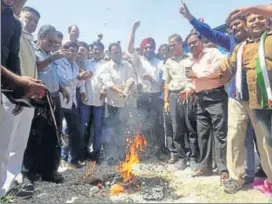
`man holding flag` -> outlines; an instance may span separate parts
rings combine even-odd
[[[268,30],[269,26],[269,21],[267,17],[252,13],[246,16],[246,22],[249,38],[245,41],[237,46],[229,60],[228,64],[222,65],[222,80],[229,78],[230,80],[230,74],[241,80],[236,80],[235,87],[236,98],[243,101],[241,109],[247,109],[255,132],[260,132],[256,138],[259,151],[261,164],[267,176],[267,180],[256,178],[253,184],[254,188],[260,190],[269,196],[272,196],[272,140],[271,136],[272,104],[272,94],[271,90],[272,74],[272,32]],[[244,181],[243,158],[240,158],[240,175],[233,178],[225,185],[225,189],[230,193],[234,193],[243,187]],[[237,129],[245,130],[245,126],[247,125],[238,120],[233,122]],[[241,115],[241,117],[249,117],[245,115]],[[243,148],[243,143],[236,141],[241,143],[241,148]],[[235,184],[236,188],[230,188]],[[239,140],[243,140],[246,138],[241,138]],[[235,156],[235,153],[229,156]],[[231,192],[230,189],[234,190]]]

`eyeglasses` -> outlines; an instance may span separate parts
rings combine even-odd
[[[51,44],[57,44],[59,43],[55,40],[49,39],[46,41]]]

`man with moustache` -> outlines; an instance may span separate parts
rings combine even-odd
[[[131,60],[133,65],[137,71],[139,92],[138,102],[137,107],[140,114],[144,122],[142,122],[141,126],[142,130],[141,130],[147,139],[148,145],[152,155],[154,153],[159,153],[164,147],[163,131],[163,127],[162,123],[158,123],[155,119],[160,117],[162,115],[163,103],[160,97],[161,95],[161,88],[164,81],[160,78],[160,74],[162,70],[161,65],[161,60],[157,58],[155,54],[156,44],[154,38],[145,38],[141,43],[141,50],[142,56],[137,52],[134,46],[135,36],[136,32],[140,25],[140,21],[134,23],[129,43],[128,51],[131,55]]]
[[[244,41],[248,36],[246,25],[246,21],[244,16],[238,16],[229,21],[227,21],[228,25],[232,32],[232,35],[228,35],[219,31],[211,29],[209,25],[199,21],[191,14],[185,3],[180,10],[181,13],[201,35],[210,41],[222,47],[231,53],[232,53],[236,45]],[[255,175],[255,162],[254,145],[253,141],[257,139],[256,138],[253,130],[252,129],[252,125],[250,120],[244,118],[241,120],[246,120],[249,125],[245,131],[247,136],[245,141],[246,153],[246,173],[247,171],[246,180],[247,183],[251,183],[255,177],[266,177],[261,167]],[[240,109],[241,105],[241,101],[236,98],[234,93],[236,80],[234,76],[230,82],[230,86],[228,91],[229,97],[228,107],[229,113],[228,111],[229,118],[240,117],[236,114],[238,109],[244,114],[248,114],[245,109]],[[232,121],[228,121],[228,144],[227,144],[229,151],[227,152],[233,152],[232,149],[237,149],[237,145],[236,138],[241,138],[240,135],[241,134],[240,129],[233,126]],[[230,160],[228,160],[228,167],[230,174],[234,174],[237,170],[237,166],[239,166],[237,158],[229,156]],[[239,149],[237,154],[241,154],[244,153],[244,149]],[[258,136],[258,133],[255,134]]]
[[[59,31],[57,31],[57,37],[55,45],[52,51],[54,53],[58,51],[59,50],[60,50],[62,44],[63,38],[63,33]]]
[[[212,151],[213,145],[215,150],[215,161],[218,168],[218,172],[220,175],[220,184],[224,184],[228,178],[228,170],[226,164],[227,137],[228,101],[228,97],[224,87],[224,82],[220,81],[220,63],[223,56],[217,48],[205,48],[204,43],[201,37],[198,33],[190,33],[186,39],[191,53],[189,68],[185,73],[187,77],[191,79],[191,83],[188,84],[185,90],[183,90],[178,94],[182,97],[184,93],[189,95],[196,94],[197,99],[196,102],[196,123],[200,156],[196,170],[192,176],[195,177],[211,175],[212,171]]]
[[[271,76],[272,68],[272,49],[272,34],[269,28],[269,21],[267,17],[252,13],[247,15],[246,22],[249,37],[245,42],[238,44],[228,61],[228,64],[222,64],[222,71],[223,80],[229,79],[234,75],[237,79],[235,86],[235,91],[237,98],[242,99],[241,107],[247,111],[248,115],[236,109],[236,117],[232,117],[233,125],[242,132],[246,129],[247,124],[244,119],[251,119],[255,132],[258,132],[256,139],[260,157],[261,164],[267,176],[267,179],[256,178],[253,184],[253,188],[260,190],[268,196],[272,196],[272,156],[271,120],[272,96],[271,88],[272,74]],[[228,156],[228,161],[230,156],[235,156],[238,161],[235,174],[231,174],[231,179],[226,184],[224,190],[228,193],[234,193],[241,189],[246,181],[244,180],[245,172],[243,162],[244,158],[244,154],[232,155],[230,152],[235,150],[231,149]],[[235,138],[237,149],[241,148],[245,139],[245,135],[241,134],[239,138]]]
[[[238,17],[239,16],[246,15],[252,13],[258,14],[263,16],[270,17],[272,16],[272,5],[262,5],[258,6],[254,6],[244,7],[237,9],[236,9],[229,14],[228,19],[228,20],[232,20]]]
[[[105,121],[105,129],[107,130],[107,134],[105,140],[107,146],[105,154],[110,158],[111,155],[116,159],[123,160],[125,156],[126,137],[128,136],[126,130],[127,124],[125,119],[127,114],[126,104],[126,100],[131,94],[133,90],[135,82],[135,77],[132,66],[129,63],[122,60],[122,49],[118,43],[111,43],[109,46],[109,51],[111,60],[103,65],[102,70],[100,76],[101,80],[107,91],[107,95],[106,102],[108,106],[108,116]]]

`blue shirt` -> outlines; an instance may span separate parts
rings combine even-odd
[[[237,44],[238,44],[234,36],[233,35],[229,35],[225,33],[212,29],[208,24],[204,23],[201,22],[194,17],[193,17],[191,21],[190,22],[193,26],[200,34],[211,42],[216,44],[222,47],[228,51],[232,53]]]
[[[190,22],[194,28],[198,31],[200,35],[204,37],[211,42],[212,42],[222,47],[231,53],[233,52],[235,48],[238,43],[233,35],[229,35],[225,33],[212,29],[210,26],[205,23],[201,22],[194,17],[193,17],[191,21]],[[233,77],[230,84],[229,90],[228,92],[230,97],[234,97],[235,89],[235,78]],[[248,99],[248,92],[247,85],[243,85],[242,87],[243,99],[246,100]],[[242,82],[242,84],[247,84],[245,77],[243,77]]]
[[[76,94],[76,88],[84,85],[86,83],[81,81],[80,82],[77,78],[77,77],[79,74],[79,68],[75,62],[70,62],[65,58],[61,58],[55,62],[56,64],[56,69],[59,80],[62,87],[66,88],[71,98],[70,102],[68,104],[61,96],[61,102],[62,108],[71,109],[73,104],[75,104],[77,107]]]
[[[63,87],[74,87],[80,86],[79,83],[80,85],[79,79],[78,81],[77,77],[79,74],[79,68],[75,62],[70,63],[66,58],[62,58],[54,62],[57,66],[57,74],[59,78],[60,84]]]
[[[56,63],[52,62],[54,63],[49,64],[46,68],[41,71],[38,72],[39,79],[45,84],[50,93],[55,93],[59,91],[60,85],[59,87],[60,81],[59,83],[59,78],[56,71]],[[37,64],[38,63],[45,60],[50,57],[51,53],[47,53],[36,45],[34,47],[37,60]]]

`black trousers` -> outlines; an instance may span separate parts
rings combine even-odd
[[[197,111],[196,109],[197,127],[198,139],[200,151],[199,168],[204,170],[207,169],[212,169],[212,149],[213,141],[214,139],[215,151],[215,158],[218,169],[221,172],[227,171],[226,162],[227,133],[228,105],[228,96],[223,87],[218,88],[207,91],[204,91],[197,94]],[[213,132],[215,134],[210,134]]]
[[[27,146],[24,155],[22,169],[22,174],[26,176],[33,176],[37,174],[44,176],[49,176],[57,170],[59,165],[61,148],[60,147],[57,140],[56,131],[52,121],[38,114],[38,109],[36,109],[33,120]],[[56,107],[55,112],[54,112],[57,124],[60,128],[60,99],[58,95],[52,98]],[[48,116],[51,111],[47,110]]]
[[[171,144],[173,141],[173,133],[172,122],[171,113],[164,112],[164,132],[166,140],[166,146],[169,150],[168,146],[169,148],[169,143]]]
[[[167,142],[169,150],[173,154],[178,154],[181,158],[190,157],[197,159],[199,155],[199,151],[197,138],[196,125],[196,106],[192,97],[185,103],[178,102],[178,93],[181,91],[172,91],[170,94],[170,111],[169,115],[171,115],[171,132],[167,130]]]
[[[197,131],[196,110],[196,96],[195,98],[194,96],[189,98],[185,105],[186,105],[185,110],[185,119],[187,130],[187,134],[185,139],[189,141],[186,142],[189,144],[189,151],[188,153],[190,158],[198,159],[199,155],[199,149]]]
[[[182,103],[178,102],[178,93],[180,92],[171,92],[170,95],[170,111],[172,122],[172,126],[173,134],[171,139],[171,136],[168,140],[168,147],[171,153],[171,154],[175,154],[179,155],[180,158],[186,158],[185,139],[188,132],[186,124],[186,105]]]

